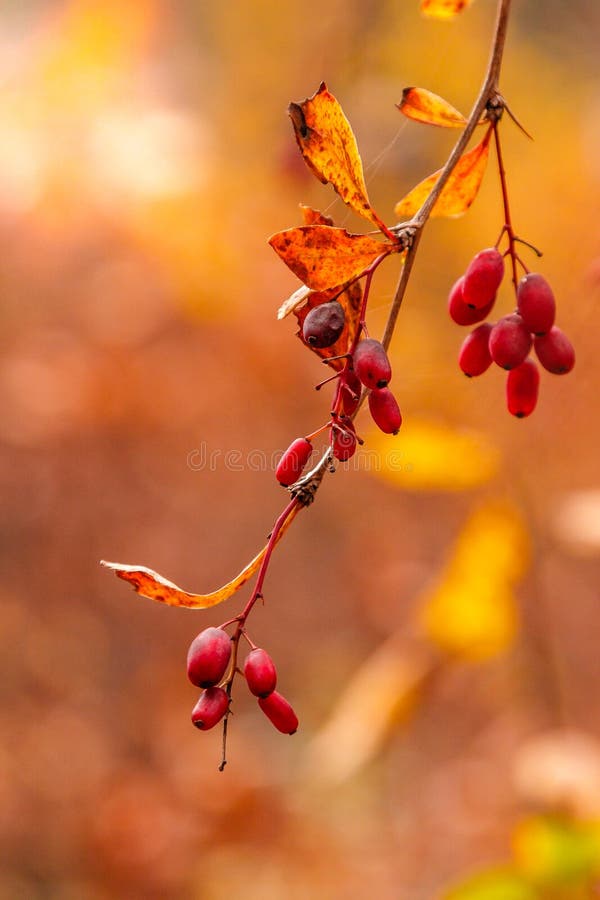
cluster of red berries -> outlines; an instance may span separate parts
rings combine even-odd
[[[552,288],[541,274],[527,272],[516,286],[517,308],[515,312],[502,317],[496,323],[484,322],[494,306],[496,295],[504,276],[504,258],[496,247],[482,250],[471,261],[464,275],[459,278],[450,291],[448,305],[451,318],[459,325],[466,326],[482,322],[465,339],[460,350],[458,362],[461,369],[468,377],[480,376],[494,363],[507,371],[506,396],[508,411],[518,417],[526,417],[535,409],[539,387],[539,368],[529,354],[533,346],[540,364],[552,374],[565,374],[573,368],[575,361],[574,349],[566,335],[554,325],[556,306]]]
[[[223,627],[208,627],[195,637],[189,648],[187,659],[187,670],[189,679],[196,686],[204,689],[192,713],[192,723],[201,730],[209,730],[221,721],[229,711],[231,693],[226,688],[230,685],[237,670],[232,659],[232,639]],[[243,675],[252,694],[257,697],[259,706],[275,727],[282,733],[294,734],[298,727],[298,720],[288,701],[276,691],[277,675],[275,666],[267,651],[253,646],[244,662]]]

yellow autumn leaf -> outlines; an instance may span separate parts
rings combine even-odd
[[[472,0],[421,0],[421,12],[428,17],[447,20],[452,18],[469,6]]]
[[[402,100],[396,106],[405,116],[413,120],[442,127],[464,127],[467,122],[466,118],[447,101],[438,95],[424,88],[408,87],[403,90]]]

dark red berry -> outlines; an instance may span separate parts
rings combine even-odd
[[[565,374],[571,371],[575,363],[575,351],[570,341],[563,331],[554,325],[546,335],[535,338],[534,346],[536,354],[543,367],[553,374]]]
[[[552,289],[546,280],[541,274],[533,273],[528,273],[520,281],[517,290],[517,296],[518,310],[527,328],[534,334],[539,335],[545,334],[553,327],[555,316],[555,301]]]
[[[345,315],[341,304],[335,300],[315,306],[306,316],[303,326],[303,336],[305,341],[314,348],[322,348],[329,347],[337,341],[343,330],[345,322]]]
[[[402,423],[402,416],[397,402],[393,394],[388,387],[379,389],[375,389],[370,392],[368,400],[371,414],[373,419],[378,427],[386,434],[397,434]]]
[[[292,442],[281,458],[276,469],[276,478],[280,484],[287,487],[295,483],[300,476],[312,452],[312,444],[305,438],[298,438]]]
[[[277,674],[275,666],[271,658],[267,652],[260,648],[256,648],[247,655],[244,665],[244,673],[251,693],[259,697],[265,697],[272,693],[276,686],[277,678]]]
[[[259,706],[275,727],[281,732],[287,734],[293,734],[297,731],[298,725],[298,719],[291,706],[285,698],[279,692],[274,691],[266,697],[258,699]]]
[[[192,712],[192,721],[195,726],[201,730],[208,730],[216,725],[224,716],[227,711],[229,704],[229,697],[227,693],[223,688],[217,687],[210,687],[203,692]]]
[[[461,276],[455,283],[450,292],[448,299],[448,309],[450,316],[456,324],[463,326],[467,326],[475,324],[484,320],[489,314],[494,306],[495,296],[486,306],[479,308],[474,308],[466,304],[463,295],[464,276]]]
[[[501,367],[508,370],[520,365],[526,358],[531,348],[532,340],[530,332],[518,312],[502,317],[493,327],[489,339],[489,351],[494,362]]]
[[[464,340],[460,350],[458,360],[460,369],[469,377],[479,376],[485,372],[493,362],[489,350],[489,337],[493,326],[488,323],[483,323],[472,331]]]
[[[362,383],[367,387],[372,389],[385,387],[391,378],[391,366],[383,345],[375,339],[368,338],[359,342],[354,352],[353,359],[354,370]]]
[[[540,376],[538,367],[532,359],[526,359],[522,364],[509,371],[506,384],[506,395],[508,411],[513,415],[520,418],[530,415],[537,403]]]
[[[210,627],[200,633],[191,643],[187,657],[187,670],[189,679],[194,685],[205,688],[215,685],[223,678],[231,657],[231,641],[229,636],[222,628]]]
[[[355,454],[357,446],[357,438],[353,430],[343,430],[335,427],[332,434],[332,444],[333,454],[336,459],[343,462],[349,460]],[[350,423],[345,423],[346,427],[350,428]]]
[[[342,375],[341,397],[342,401],[342,411],[347,416],[352,416],[357,409],[362,390],[362,385],[360,380],[356,374],[352,369],[347,368]]]
[[[471,261],[465,273],[463,287],[463,299],[468,306],[480,309],[493,302],[497,291],[502,281],[504,273],[504,263],[502,255],[496,248],[488,248],[479,252]]]

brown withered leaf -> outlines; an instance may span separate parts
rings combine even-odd
[[[305,161],[322,183],[330,183],[345,203],[357,213],[387,234],[386,226],[371,207],[364,178],[362,162],[354,134],[339,102],[328,90],[324,82],[314,95],[300,103],[290,103],[288,110],[294,129],[296,140]]]
[[[339,287],[322,292],[311,292],[306,299],[306,303],[293,310],[297,319],[299,327],[297,334],[302,343],[324,360],[347,353],[356,336],[359,324],[362,299],[362,286],[357,280],[343,290]],[[344,328],[339,338],[333,345],[323,348],[314,348],[303,339],[303,323],[310,310],[323,303],[328,302],[335,298],[342,305],[345,315],[345,321]],[[341,370],[345,364],[345,360],[335,359],[328,364],[337,370]]]
[[[115,572],[117,576],[130,583],[135,591],[142,596],[167,605],[195,609],[205,609],[215,606],[228,599],[248,581],[259,568],[266,551],[266,545],[244,568],[235,578],[217,590],[207,594],[198,594],[187,592],[147,567],[136,565],[128,565],[101,560],[101,565]],[[282,527],[277,538],[278,543],[302,506],[295,506]]]
[[[469,6],[472,0],[421,0],[421,10],[424,15],[434,18],[443,19],[449,19],[461,12]]]
[[[435,217],[455,217],[464,214],[474,201],[481,184],[488,160],[491,129],[489,129],[481,142],[461,157],[445,185],[431,213]],[[439,177],[441,170],[439,170],[414,187],[395,207],[395,212],[399,219],[410,218],[420,209]]]
[[[382,242],[368,235],[352,234],[343,229],[322,225],[310,225],[288,229],[274,235],[269,239],[269,243],[280,257],[305,285],[314,290],[321,291],[342,285],[361,275],[379,256],[392,252],[398,246],[388,242]]]
[[[396,107],[407,117],[413,120],[442,127],[464,127],[467,121],[464,116],[442,97],[424,88],[408,87],[403,90],[402,100]]]

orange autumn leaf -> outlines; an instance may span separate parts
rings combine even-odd
[[[479,190],[487,164],[491,131],[488,130],[482,141],[461,157],[445,185],[430,215],[440,217],[453,217],[463,215],[472,204]],[[438,170],[415,187],[395,207],[395,213],[400,219],[409,218],[419,210],[430,193],[439,177],[442,170]]]
[[[421,12],[425,15],[429,17],[441,19],[448,19],[452,18],[469,6],[472,0],[421,0]]]
[[[362,287],[360,282],[354,282],[343,291],[340,287],[321,292],[311,292],[303,305],[299,305],[294,310],[299,326],[297,334],[302,343],[324,360],[347,353],[353,343],[356,336],[359,324],[362,301]],[[303,335],[303,323],[310,309],[336,298],[343,308],[345,315],[345,322],[343,331],[337,341],[332,345],[322,348],[315,348],[305,341]],[[345,366],[345,360],[336,359],[328,364],[339,371]]]
[[[198,594],[187,592],[154,571],[144,566],[115,563],[102,560],[101,565],[115,572],[117,576],[130,583],[135,591],[144,597],[171,606],[195,609],[203,609],[215,606],[228,599],[248,581],[258,569],[264,557],[267,547],[265,546],[244,568],[235,578],[215,591],[207,594]],[[280,530],[276,542],[279,541],[302,506],[295,506]]]
[[[396,247],[390,243],[384,243],[368,235],[351,234],[344,229],[321,225],[311,225],[292,228],[278,233],[269,238],[269,243],[280,257],[305,285],[314,290],[321,291],[342,285],[361,275],[379,256],[388,254]]]
[[[362,162],[354,134],[340,104],[328,90],[324,82],[315,94],[301,103],[290,103],[288,109],[299,148],[307,164],[322,183],[330,183],[345,203],[357,213],[387,233],[386,226],[371,207],[364,178]]]
[[[436,94],[424,88],[408,87],[403,90],[402,100],[396,106],[405,116],[416,121],[443,127],[465,127],[467,120],[463,115],[444,99]]]
[[[299,204],[300,209],[304,225],[315,225],[317,224],[327,226],[333,226],[334,222],[332,218],[309,206],[304,204]]]

